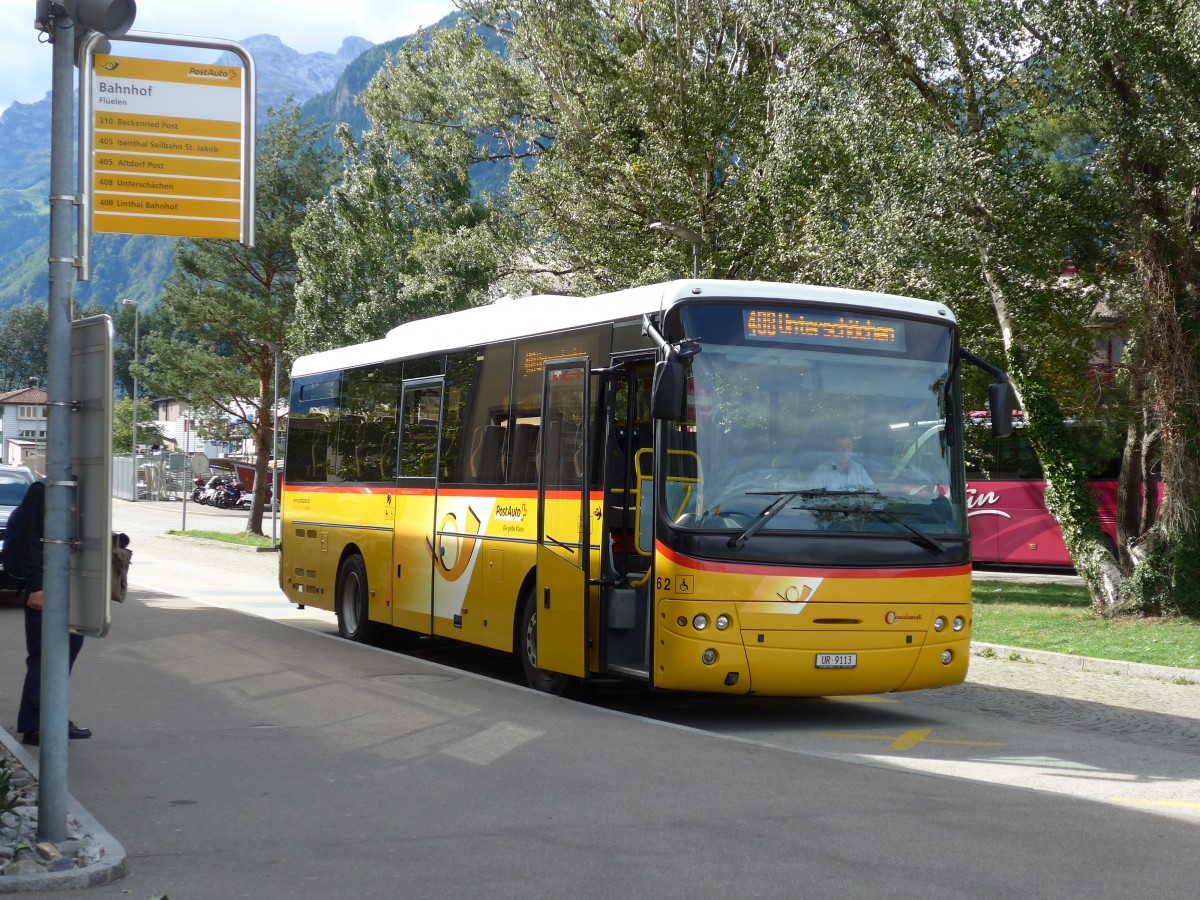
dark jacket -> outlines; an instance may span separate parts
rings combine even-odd
[[[30,593],[43,590],[43,543],[45,512],[45,484],[41,480],[31,485],[21,503],[10,517],[4,539],[4,565],[6,572],[23,580],[25,590]]]

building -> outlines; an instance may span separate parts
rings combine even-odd
[[[3,442],[0,454],[5,465],[26,465],[39,474],[43,473],[46,443],[48,394],[37,387],[29,387],[0,394],[0,429],[3,435]]]

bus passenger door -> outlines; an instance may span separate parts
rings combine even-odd
[[[602,480],[603,512],[599,578],[592,578],[600,584],[600,670],[650,681],[650,572],[654,549],[650,536],[653,489],[653,424],[650,414],[654,366],[654,355],[639,355],[616,359],[602,380],[606,433],[602,441],[604,464],[598,467]],[[638,531],[640,522],[646,531]]]
[[[537,667],[582,678],[587,672],[589,567],[590,563],[589,490],[589,364],[587,358],[547,362],[544,371],[540,457],[538,480],[538,536],[536,582]]]
[[[432,632],[433,555],[439,436],[442,410],[442,379],[438,377],[405,382],[401,394],[398,476],[395,497],[394,558],[395,562],[392,625],[424,634]]]

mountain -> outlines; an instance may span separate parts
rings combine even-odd
[[[254,60],[259,82],[257,97],[261,123],[268,108],[281,106],[291,95],[301,105],[314,96],[330,91],[338,82],[345,69],[375,45],[362,37],[346,37],[337,53],[318,52],[311,54],[301,54],[284,44],[278,37],[271,35],[257,35],[241,42],[250,52]],[[217,60],[223,65],[236,65],[237,59],[233,54],[225,53]]]
[[[409,35],[375,45],[363,52],[345,67],[332,86],[304,103],[302,109],[304,115],[318,122],[329,123],[331,136],[333,126],[339,123],[347,123],[356,137],[368,128],[368,123],[364,110],[353,101],[366,88],[373,77],[402,46],[415,36]],[[429,28],[426,32],[453,27],[462,14],[455,12],[449,14]]]
[[[0,117],[0,311],[15,305],[45,300],[48,294],[49,174],[51,101],[50,95],[33,104],[13,103]],[[373,52],[375,45],[361,37],[346,38],[337,52],[298,53],[273,35],[256,35],[242,41],[255,60],[260,125],[266,121],[266,109],[279,106],[290,96],[302,104],[316,96],[336,90],[343,72],[365,53]],[[128,296],[153,307],[172,268],[173,239],[147,236],[101,234],[93,239],[92,281],[77,283],[75,294],[80,305],[95,301],[108,305]]]
[[[345,68],[332,88],[315,96],[302,105],[302,115],[317,122],[328,123],[328,139],[333,140],[333,128],[339,123],[347,123],[356,138],[370,126],[363,108],[354,99],[365,90],[374,76],[396,52],[416,35],[409,35],[376,45],[361,54]],[[471,172],[472,192],[476,195],[499,192],[507,186],[512,166],[501,158],[474,166]],[[494,32],[486,29],[477,29],[478,33],[487,48],[501,54],[505,52],[504,40]],[[429,28],[426,33],[455,27],[462,14],[454,11]],[[502,157],[502,150],[498,145],[492,147],[494,156]]]

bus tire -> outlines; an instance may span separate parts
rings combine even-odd
[[[350,641],[367,644],[371,629],[369,617],[369,595],[367,587],[366,567],[362,555],[352,554],[344,560],[338,574],[336,589],[335,611],[340,635]]]
[[[529,588],[522,599],[517,635],[517,650],[526,682],[532,689],[558,696],[567,696],[574,688],[578,680],[568,675],[546,671],[537,667],[537,630],[536,626],[537,616],[536,589]]]

